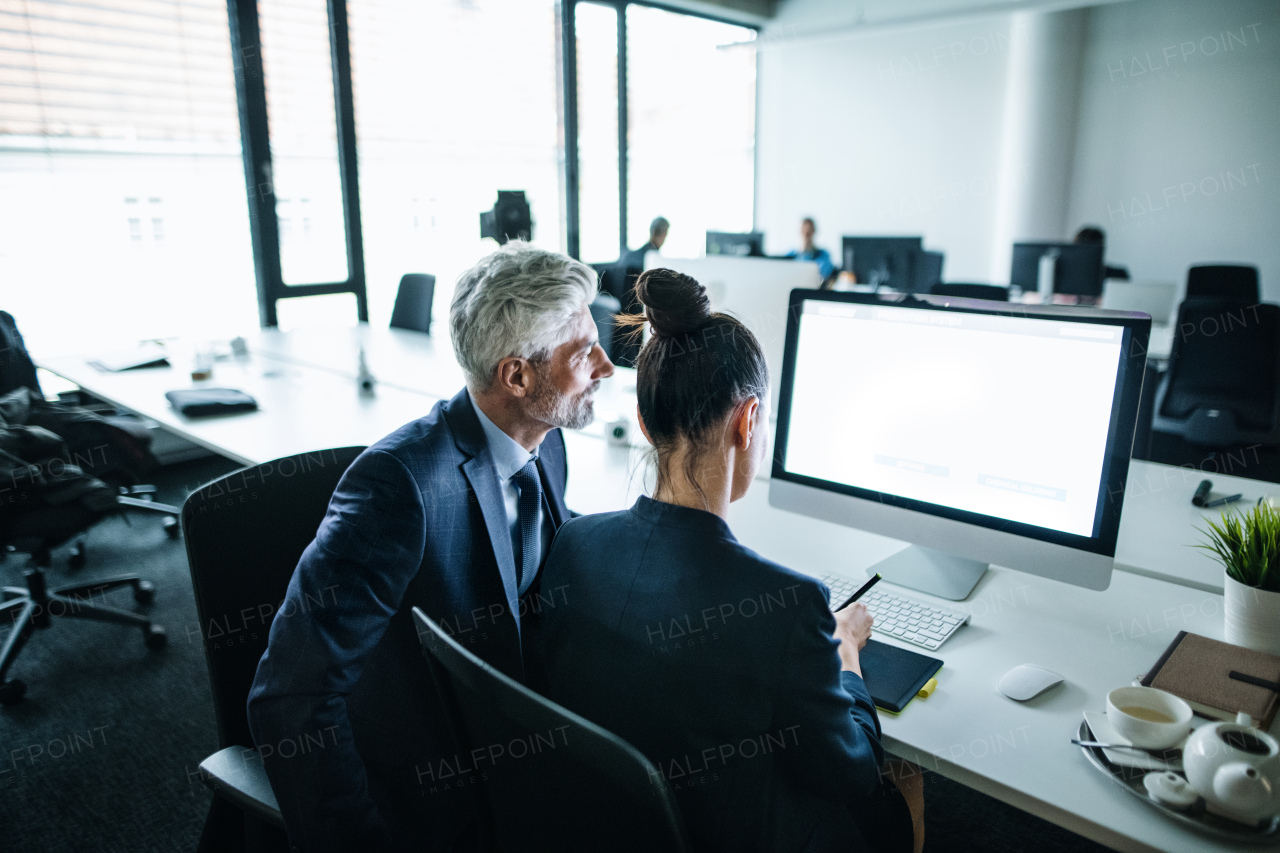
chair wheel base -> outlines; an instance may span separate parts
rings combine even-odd
[[[145,643],[147,647],[152,650],[159,650],[164,648],[167,644],[167,635],[164,628],[158,625],[151,625],[146,629],[145,636]]]
[[[155,587],[150,581],[140,581],[133,591],[134,600],[139,604],[148,605],[154,602],[155,596]]]
[[[26,686],[24,682],[19,679],[11,679],[0,684],[0,705],[5,706],[13,705],[19,702],[24,698],[26,690]]]

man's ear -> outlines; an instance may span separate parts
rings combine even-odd
[[[533,388],[534,380],[532,367],[526,359],[514,356],[504,358],[500,361],[496,370],[494,385],[501,388],[509,394],[515,397],[523,397],[529,394]]]
[[[758,439],[755,433],[757,428],[757,416],[759,408],[759,400],[754,396],[740,404],[734,419],[734,444],[739,449],[745,451],[751,446],[751,442]]]

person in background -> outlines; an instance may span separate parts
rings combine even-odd
[[[644,245],[637,249],[627,252],[623,259],[624,266],[629,270],[636,270],[636,276],[643,272],[646,253],[650,251],[660,251],[667,238],[669,230],[669,223],[666,218],[659,216],[651,221],[649,241]],[[631,290],[634,291],[634,278],[627,283]],[[624,301],[624,310],[628,303]]]
[[[526,604],[554,532],[571,515],[563,503],[567,474],[562,428],[582,428],[592,420],[594,392],[614,368],[601,349],[588,306],[597,293],[596,273],[568,257],[512,240],[462,274],[449,313],[452,342],[467,387],[366,449],[342,476],[312,543],[306,548],[289,583],[281,613],[275,620],[246,705],[250,727],[263,759],[293,849],[305,851],[449,851],[476,846],[482,809],[475,791],[480,772],[459,771],[443,782],[435,775],[462,753],[447,722],[447,708],[424,661],[410,612],[415,605],[465,638],[472,653],[516,680],[527,678],[521,628],[527,628]],[[302,743],[322,737],[322,748],[281,750],[279,745]]]
[[[897,769],[898,785],[881,776],[885,757],[877,714],[861,673],[859,654],[869,637],[873,619],[860,602],[832,615],[824,584],[762,557],[738,542],[726,521],[730,503],[745,496],[767,454],[769,379],[761,345],[744,324],[729,315],[712,312],[705,288],[688,275],[655,268],[641,275],[635,292],[646,313],[628,321],[649,324],[652,333],[639,356],[637,390],[640,427],[656,450],[657,478],[653,498],[641,496],[629,510],[575,518],[560,529],[544,570],[544,582],[574,590],[563,605],[543,611],[539,625],[539,657],[546,696],[637,746],[672,786],[694,849],[702,851],[918,851],[923,843],[923,795],[919,768]]]
[[[1088,225],[1078,230],[1073,240],[1074,244],[1095,244],[1104,246],[1104,265],[1105,263],[1105,248],[1106,240],[1105,233],[1100,227]],[[1106,265],[1104,269],[1104,279],[1113,279],[1130,280],[1130,275],[1126,267]]]
[[[660,215],[651,222],[649,242],[637,249],[628,251],[618,263],[617,292],[613,293],[622,305],[622,317],[639,313],[640,306],[635,297],[635,286],[637,278],[644,272],[645,259],[648,252],[659,252],[669,233],[669,221]],[[627,334],[615,334],[613,360],[619,366],[634,367],[640,348],[639,331]]]
[[[824,284],[836,270],[828,252],[824,249],[817,248],[814,244],[814,236],[816,232],[816,226],[814,220],[810,217],[806,217],[801,222],[800,230],[802,241],[802,249],[790,251],[784,257],[808,261],[817,262]]]

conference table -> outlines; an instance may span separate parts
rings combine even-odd
[[[914,701],[899,715],[880,715],[888,751],[1120,851],[1238,850],[1209,836],[1190,833],[1103,777],[1070,742],[1085,710],[1104,711],[1106,693],[1147,671],[1180,630],[1222,638],[1222,570],[1194,546],[1207,513],[1190,506],[1189,497],[1204,473],[1137,461],[1131,464],[1115,571],[1109,590],[1097,592],[994,566],[960,607],[972,620],[934,654],[945,661],[935,694]],[[203,419],[184,418],[169,407],[163,392],[191,386],[189,344],[169,342],[171,366],[105,374],[87,362],[93,355],[41,359],[38,364],[102,398],[157,422],[164,428],[247,466],[309,450],[371,443],[456,392],[463,383],[447,339],[364,326],[353,329],[266,331],[246,337],[247,354],[218,359],[208,385],[243,389],[260,401],[257,412]],[[831,573],[860,574],[907,543],[779,510],[769,505],[767,476],[730,508],[729,524],[743,544],[776,561],[816,577]],[[598,424],[589,430],[565,432],[570,474],[566,503],[581,513],[625,508],[652,483],[643,448],[606,440]],[[1025,703],[1015,703],[996,691],[1001,674],[1022,663],[1038,663],[1064,676],[1064,683]],[[598,420],[634,409],[634,372],[620,369],[600,387]],[[1272,488],[1268,484],[1210,473],[1217,491],[1232,489],[1253,497]],[[355,380],[360,348],[379,381],[373,394],[361,393]]]

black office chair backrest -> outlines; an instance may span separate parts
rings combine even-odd
[[[432,307],[434,296],[435,276],[427,274],[411,273],[403,275],[400,281],[390,323],[391,327],[404,329],[429,334],[432,318]]]
[[[1200,297],[1223,298],[1250,304],[1259,302],[1259,278],[1256,266],[1217,264],[1191,266],[1188,271],[1186,291],[1186,299]]]
[[[621,310],[621,305],[618,299],[608,293],[600,292],[590,305],[590,311],[597,327],[599,344],[607,355],[612,358],[614,351],[614,331],[616,324],[615,317]]]
[[[1179,308],[1168,369],[1164,377],[1157,409],[1157,429],[1180,432],[1188,441],[1209,446],[1220,446],[1266,440],[1280,425],[1280,387],[1280,306],[1271,304],[1243,305],[1236,300],[1200,298],[1185,300]]]
[[[19,387],[26,387],[41,395],[41,392],[34,363],[25,347],[24,339],[18,330],[14,318],[6,312],[0,310],[0,397],[7,394]]]
[[[271,621],[278,614],[290,579],[302,553],[314,537],[339,479],[363,448],[350,447],[299,454],[230,473],[191,493],[182,509],[182,523],[199,622],[212,689],[219,733],[219,747],[253,745],[244,706],[260,659],[265,650]],[[315,601],[307,606],[332,606],[333,602]]]
[[[426,657],[447,674],[447,687],[461,711],[463,735],[472,754],[484,750],[484,798],[496,848],[530,851],[593,850],[626,851],[686,851],[689,847],[671,789],[662,775],[644,755],[617,736],[549,700],[493,668],[458,643],[419,609],[413,608],[415,626]]]
[[[930,294],[963,298],[1008,302],[1008,288],[994,285],[970,283],[935,283],[930,289]]]

